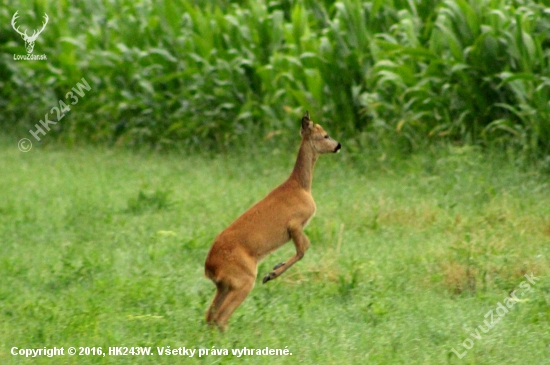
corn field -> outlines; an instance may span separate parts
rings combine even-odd
[[[352,151],[359,151],[375,143],[397,144],[410,152],[435,141],[503,147],[529,158],[550,158],[550,7],[549,0],[451,0],[324,1],[302,0],[254,1],[93,0],[89,1],[3,1],[0,11],[0,121],[2,129],[19,135],[27,132],[84,77],[92,88],[56,126],[46,141],[109,143],[124,145],[149,145],[159,148],[182,146],[224,149],[261,138],[278,141],[296,137],[299,118],[306,109]],[[14,54],[25,54],[25,44],[10,23],[16,10],[21,29],[40,27],[45,12],[50,21],[37,39],[34,54],[47,54],[47,61],[14,61]]]

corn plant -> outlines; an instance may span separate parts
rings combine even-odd
[[[435,140],[513,147],[527,158],[550,155],[549,75],[550,15],[547,1],[521,0],[395,0],[391,1],[329,0],[228,1],[120,0],[61,3],[46,0],[4,2],[0,11],[0,105],[4,130],[25,134],[82,76],[91,82],[94,92],[57,125],[50,141],[57,139],[70,143],[82,141],[128,145],[147,144],[156,147],[187,146],[224,149],[263,137],[282,140],[293,138],[297,120],[305,109],[310,110],[317,120],[347,140],[362,141],[365,134],[372,141],[388,144],[401,140],[410,151]],[[24,53],[24,44],[9,22],[18,10],[18,22],[32,29],[46,12],[51,20],[36,42],[36,51],[49,55],[47,62],[16,62],[11,55]]]

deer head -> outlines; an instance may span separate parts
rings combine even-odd
[[[12,19],[11,24],[14,30],[19,34],[20,34],[25,42],[25,47],[28,54],[32,53],[34,48],[34,44],[38,36],[44,29],[49,19],[46,13],[44,16],[44,22],[42,28],[38,31],[34,30],[31,36],[26,35],[27,29],[23,32],[19,31],[19,27],[16,27],[16,20],[18,17],[18,12],[17,10]]]

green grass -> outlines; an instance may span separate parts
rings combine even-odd
[[[206,327],[203,317],[215,288],[203,275],[204,258],[216,234],[289,174],[297,148],[210,157],[178,153],[164,154],[88,148],[35,148],[26,154],[18,151],[13,140],[1,142],[0,211],[0,364],[100,363],[147,364],[248,362],[252,363],[357,364],[544,364],[550,357],[550,201],[547,176],[535,170],[521,170],[501,156],[481,155],[476,148],[439,147],[400,161],[367,153],[354,159],[345,149],[341,155],[323,156],[318,163],[313,187],[318,209],[306,231],[313,244],[303,260],[277,280],[261,286],[261,275],[293,253],[292,243],[268,257],[260,267],[258,284],[231,319],[228,333],[221,334]],[[66,347],[146,346],[231,349],[289,347],[292,357],[250,357],[239,359],[217,356],[190,359],[162,356],[74,357],[26,359],[9,354],[13,345],[21,348]],[[463,351],[461,344],[514,287],[519,292],[524,273],[532,273],[541,279],[492,330],[474,342],[474,346],[461,361],[451,350]]]

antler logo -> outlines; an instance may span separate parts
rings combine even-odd
[[[14,30],[19,34],[20,34],[25,42],[25,47],[28,54],[32,53],[34,48],[35,42],[39,34],[44,30],[49,19],[47,14],[44,15],[44,22],[42,27],[39,31],[35,30],[31,36],[26,35],[27,29],[23,32],[19,31],[19,27],[16,27],[16,21],[18,17],[18,11],[16,11],[12,18],[11,24]]]

